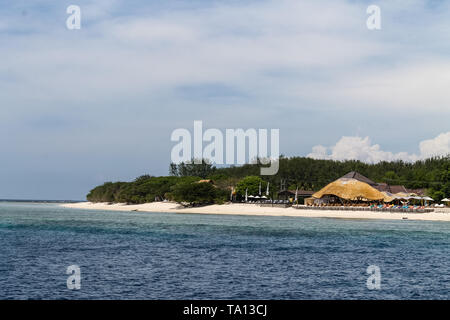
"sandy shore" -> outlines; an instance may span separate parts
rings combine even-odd
[[[409,220],[450,221],[450,211],[425,213],[398,213],[355,211],[338,211],[297,209],[293,208],[263,207],[253,204],[234,204],[214,205],[192,208],[184,208],[175,203],[163,202],[159,202],[137,205],[115,204],[82,202],[82,203],[61,204],[62,207],[95,210],[130,211],[155,212],[188,213],[203,214],[221,214],[244,215],[279,216],[304,217],[338,218],[353,219],[380,219],[401,220],[405,218]]]

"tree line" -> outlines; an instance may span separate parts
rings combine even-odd
[[[245,190],[249,188],[252,193],[256,192],[255,188],[270,186],[271,196],[275,196],[281,188],[295,190],[296,188],[315,191],[351,171],[356,171],[376,182],[383,182],[393,185],[403,185],[408,188],[414,189],[423,188],[427,190],[427,194],[436,200],[440,200],[445,197],[450,197],[450,156],[442,157],[436,157],[411,163],[402,161],[388,162],[381,162],[374,164],[369,164],[353,160],[342,161],[326,160],[319,160],[302,157],[288,157],[280,156],[278,174],[271,176],[260,176],[260,164],[250,164],[220,168],[215,167],[207,160],[202,160],[200,164],[186,163],[175,164],[171,163],[169,169],[169,176],[156,177],[148,175],[144,175],[131,182],[107,182],[91,190],[87,196],[88,201],[97,202],[111,202],[135,204],[157,201],[161,201],[165,199],[193,205],[212,203],[222,203],[228,200],[233,189],[237,195],[242,197]],[[215,183],[199,183],[200,179],[210,179]]]

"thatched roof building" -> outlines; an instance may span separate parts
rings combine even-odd
[[[308,199],[309,204],[315,200],[320,199],[324,202],[333,201],[333,197],[337,197],[344,200],[353,201],[383,201],[387,203],[394,201],[394,200],[409,199],[415,196],[423,195],[424,191],[420,189],[411,190],[399,185],[390,185],[386,183],[376,183],[357,172],[353,171],[331,183],[312,195],[312,198]]]
[[[341,179],[353,179],[369,184],[369,185],[374,187],[377,186],[377,183],[373,181],[359,173],[354,171],[352,171],[348,173],[340,178]]]
[[[370,182],[374,184],[374,182],[358,173],[352,172],[343,177],[329,184],[311,196],[315,198],[319,199],[325,196],[335,196],[345,200],[356,201],[361,200],[365,201],[369,200],[374,201],[383,200],[386,196],[369,184]]]
[[[386,192],[392,194],[397,194],[401,193],[410,194],[414,194],[420,196],[424,196],[426,192],[426,190],[422,188],[416,189],[409,189],[402,185],[390,185],[386,183],[377,183],[374,187],[381,192]]]

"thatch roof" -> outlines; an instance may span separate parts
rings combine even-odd
[[[424,191],[427,191],[423,188],[415,189],[409,189],[402,185],[390,185],[386,183],[379,183],[374,186],[372,186],[378,190],[378,191],[382,192],[386,192],[392,194],[404,193],[405,194],[412,194],[420,196],[424,196],[426,192]]]
[[[391,185],[390,188],[390,192],[394,194],[403,193],[408,194],[406,193],[410,193],[405,186],[401,185]]]
[[[378,184],[368,178],[357,172],[353,171],[350,172],[340,178],[341,179],[353,179],[369,184],[369,185],[374,186]]]
[[[359,180],[351,178],[341,178],[329,184],[313,195],[314,198],[321,198],[326,195],[333,195],[346,200],[382,200],[386,197],[382,193],[374,188],[368,184]]]
[[[410,193],[413,193],[418,195],[421,196],[425,196],[426,194],[426,190],[425,188],[409,189],[408,187],[407,191]]]
[[[380,192],[384,195],[384,202],[392,202],[392,201],[397,199],[397,197],[393,194],[389,192],[385,191]]]

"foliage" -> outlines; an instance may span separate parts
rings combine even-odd
[[[175,185],[171,194],[174,201],[181,203],[187,203],[190,205],[194,205],[209,204],[214,203],[216,196],[216,189],[212,184],[204,182],[200,183],[196,182],[183,182]]]
[[[201,164],[171,164],[170,169],[171,176],[159,177],[144,175],[131,182],[107,182],[91,190],[87,196],[88,200],[94,202],[117,202],[138,204],[166,199],[195,204],[204,203],[223,203],[229,199],[231,187],[236,187],[239,196],[245,196],[245,191],[248,187],[248,195],[257,195],[261,181],[262,194],[266,189],[266,183],[269,182],[271,194],[280,189],[281,182],[290,189],[300,189],[317,191],[325,185],[351,171],[357,171],[376,182],[385,182],[391,185],[403,185],[410,189],[426,188],[428,195],[437,200],[450,196],[450,156],[433,158],[410,163],[401,161],[370,164],[352,160],[347,161],[317,160],[309,158],[297,157],[288,158],[281,156],[278,174],[271,176],[260,176],[260,167],[256,164],[249,164],[237,167],[216,168],[204,159]],[[206,178],[214,180],[214,186],[208,183],[191,183]]]
[[[164,200],[166,193],[170,192],[172,187],[179,183],[197,181],[201,179],[198,177],[158,177],[142,176],[131,182],[119,182],[113,183],[109,182],[93,189],[87,196],[87,200],[93,202],[113,202],[135,204],[139,204],[149,202]]]
[[[185,177],[188,176],[196,176],[200,177],[204,179],[214,173],[216,169],[207,159],[202,159],[200,164],[194,163],[195,159],[192,159],[192,161],[187,163],[183,162],[178,164],[172,163],[170,165],[169,172],[171,176]],[[201,161],[196,161],[199,162]]]
[[[294,189],[293,186],[297,186],[300,189],[316,191],[323,187],[330,182],[335,180],[351,171],[356,171],[371,179],[376,182],[383,182],[393,185],[403,185],[408,188],[414,189],[421,188],[428,189],[431,198],[435,192],[440,191],[444,193],[446,197],[450,197],[450,156],[444,157],[437,157],[410,163],[402,161],[388,162],[380,162],[376,164],[369,164],[353,160],[344,161],[324,160],[319,160],[301,157],[291,157],[293,158],[280,157],[279,170],[277,174],[272,176],[261,176],[265,181],[270,182],[271,190],[280,190],[281,181],[284,180],[284,185]],[[248,164],[239,167],[217,168],[215,174],[241,178],[248,176],[259,176],[260,170],[259,165]],[[440,199],[442,195],[437,192],[436,200]]]
[[[263,182],[263,181],[260,177],[256,176],[248,176],[239,181],[239,182],[236,187],[236,191],[240,196],[244,197],[247,189],[249,195],[255,195],[253,196],[259,195],[259,187],[261,183],[261,192],[264,193],[267,183]]]

